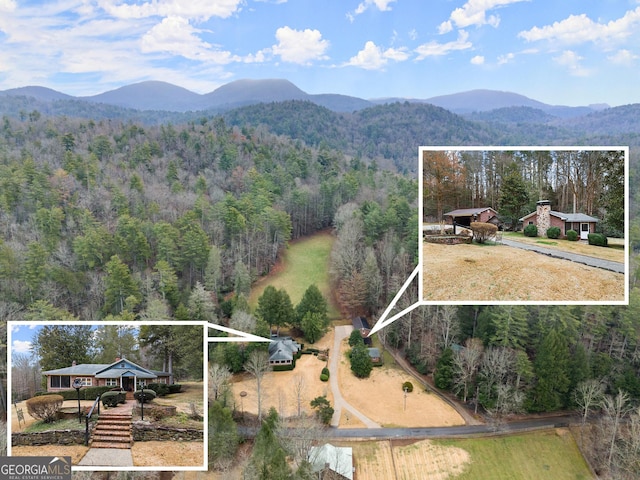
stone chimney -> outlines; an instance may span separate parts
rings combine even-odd
[[[537,222],[538,236],[545,236],[548,229],[551,225],[550,213],[551,209],[550,205],[550,201],[546,200],[541,200],[536,203],[537,207],[536,211],[537,215]]]

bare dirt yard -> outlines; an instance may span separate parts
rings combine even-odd
[[[280,415],[284,417],[297,415],[297,400],[293,385],[302,377],[303,384],[301,404],[302,410],[309,414],[313,413],[309,402],[319,396],[326,395],[329,401],[334,402],[329,383],[320,381],[321,370],[328,364],[313,355],[303,355],[297,360],[295,369],[290,371],[275,372],[271,371],[266,373],[262,381],[262,409],[264,413],[271,407],[276,408]],[[248,413],[257,414],[258,410],[257,401],[257,388],[255,378],[246,372],[232,377],[232,388],[237,409]],[[333,344],[333,330],[330,330],[322,339],[312,345],[305,345],[320,349],[330,348]],[[247,392],[246,396],[242,399],[240,395],[242,391]]]
[[[348,446],[353,448],[353,456],[358,480],[394,479],[401,480],[412,480],[422,478],[427,478],[437,480],[445,480],[449,478],[453,478],[463,472],[466,466],[471,460],[470,454],[461,448],[438,445],[428,439],[420,441],[406,441],[402,442],[388,441],[337,443],[342,446]]]
[[[432,393],[427,392],[414,378],[395,365],[385,365],[381,367],[374,367],[369,378],[365,379],[358,379],[351,371],[347,353],[349,347],[347,338],[341,344],[339,367],[339,383],[341,394],[350,404],[372,420],[385,427],[431,427],[465,425],[464,419],[448,404]],[[355,424],[353,416],[343,411],[339,426],[354,428],[362,425]],[[414,390],[406,395],[406,409],[404,404],[405,400],[402,385],[406,381],[413,382]]]
[[[503,245],[444,245],[423,243],[423,300],[428,301],[624,301],[625,275]]]

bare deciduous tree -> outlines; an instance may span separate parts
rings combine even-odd
[[[209,367],[209,386],[210,394],[209,398],[215,401],[223,397],[226,389],[228,389],[228,383],[231,376],[231,370],[226,366],[215,363]]]
[[[244,365],[244,369],[249,373],[254,376],[256,382],[258,409],[258,420],[261,424],[262,418],[262,412],[261,408],[262,404],[262,394],[261,383],[265,373],[270,370],[269,360],[267,352],[263,350],[253,350]]]

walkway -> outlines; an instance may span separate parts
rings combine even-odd
[[[550,256],[556,258],[564,259],[590,266],[607,270],[619,273],[625,273],[625,267],[624,263],[610,261],[588,256],[566,252],[534,245],[527,244],[512,240],[503,238],[501,242],[505,245],[516,248],[532,251]]]
[[[341,357],[340,350],[341,343],[343,339],[348,337],[353,329],[351,325],[345,326],[336,326],[334,330],[334,343],[330,358],[329,368],[330,372],[330,385],[332,390],[334,401],[334,414],[331,421],[331,426],[338,427],[343,409],[347,410],[360,420],[368,428],[382,428],[379,424],[370,419],[349,404],[342,396],[339,389],[338,378],[339,372],[338,363]]]
[[[133,466],[133,460],[131,450],[131,415],[135,401],[127,400],[124,404],[109,408],[102,407],[98,419],[98,423],[92,433],[91,447],[78,464],[82,466]],[[127,436],[124,440],[119,437]]]

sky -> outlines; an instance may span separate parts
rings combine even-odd
[[[546,103],[573,106],[604,103],[614,106],[640,102],[640,0],[207,0],[0,0],[0,90],[31,85],[45,86],[75,96],[92,95],[146,80],[164,80],[201,94],[237,79],[285,78],[309,94],[336,93],[370,99],[388,97],[425,98],[476,89],[512,91]]]

